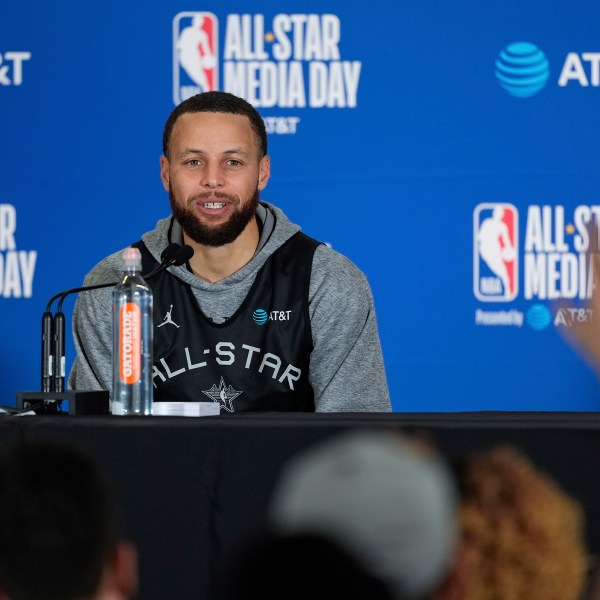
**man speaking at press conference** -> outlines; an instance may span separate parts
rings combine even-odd
[[[226,92],[208,92],[188,98],[174,109],[164,127],[160,177],[169,197],[173,215],[159,221],[154,230],[143,234],[140,246],[145,274],[159,264],[162,251],[171,243],[189,244],[195,252],[186,265],[172,267],[148,281],[154,296],[154,354],[153,371],[154,401],[219,402],[222,414],[252,411],[382,412],[391,410],[372,294],[365,276],[347,258],[307,236],[276,207],[258,199],[269,180],[270,167],[265,126],[260,114],[246,101]],[[81,293],[74,308],[73,327],[77,356],[69,377],[72,389],[112,389],[112,337],[111,288]],[[113,281],[121,266],[121,250],[104,259],[86,276],[86,286]]]

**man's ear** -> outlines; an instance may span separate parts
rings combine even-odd
[[[430,595],[430,600],[463,600],[468,597],[468,593],[477,565],[478,560],[476,548],[468,542],[462,541],[457,551],[453,562],[438,588]]]
[[[128,600],[134,598],[138,590],[138,568],[137,551],[135,547],[132,543],[121,541],[117,545],[107,566],[101,583],[98,595],[96,596],[97,600]]]
[[[161,155],[160,160],[160,174],[161,180],[166,191],[169,191],[170,184],[169,161],[164,155]]]
[[[270,177],[270,158],[267,154],[260,160],[259,167],[258,189],[261,190],[265,188],[267,184]]]
[[[137,594],[139,581],[138,580],[138,555],[136,547],[131,542],[120,542],[117,550],[119,557],[119,566],[117,574],[117,579],[118,587],[124,598],[132,598]]]

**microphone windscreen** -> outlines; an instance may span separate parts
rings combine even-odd
[[[182,246],[176,243],[171,243],[164,249],[161,255],[161,261],[166,262],[172,260],[174,255]]]
[[[194,251],[192,247],[188,245],[184,245],[176,249],[172,254],[173,266],[179,266],[184,264],[192,258]]]

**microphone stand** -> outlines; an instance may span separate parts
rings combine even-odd
[[[64,390],[66,360],[65,353],[65,316],[62,310],[63,301],[70,294],[116,286],[117,282],[106,283],[79,287],[60,292],[51,298],[42,317],[41,391],[16,392],[16,406],[19,411],[33,411],[37,414],[62,414],[62,400],[69,400],[69,415],[109,414],[109,395],[107,390],[86,391],[85,390]],[[172,243],[161,253],[161,263],[148,274],[143,275],[144,279],[150,278],[171,266],[180,266],[189,260],[193,254],[191,246]],[[56,313],[52,316],[51,307],[55,299],[59,299]]]

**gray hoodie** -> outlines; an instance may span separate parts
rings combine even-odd
[[[316,412],[383,412],[391,409],[371,290],[364,274],[345,257],[324,245],[320,245],[315,252],[309,290],[309,309],[314,348],[310,356],[309,379],[314,391]],[[215,322],[220,323],[232,316],[248,293],[257,273],[271,254],[299,230],[298,226],[290,222],[281,210],[263,201],[256,212],[263,229],[255,256],[249,263],[230,276],[214,284],[199,279],[184,266],[167,269],[190,286],[203,313]],[[73,332],[77,354],[69,379],[70,388],[83,390],[112,389],[112,337],[111,288],[80,293],[74,309]],[[181,227],[175,222],[169,239],[170,217],[158,221],[155,229],[144,234],[142,238],[151,254],[159,262],[162,251],[171,242],[182,243]],[[85,286],[117,280],[122,268],[122,250],[100,261],[85,278]]]

